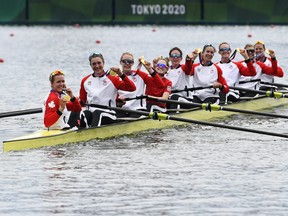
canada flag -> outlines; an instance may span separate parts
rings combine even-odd
[[[48,103],[48,107],[52,109],[56,106],[55,105],[54,101],[52,101]]]

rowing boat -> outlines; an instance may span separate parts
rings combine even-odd
[[[24,150],[27,149],[39,148],[49,146],[54,146],[64,144],[70,144],[89,141],[95,139],[101,140],[125,135],[134,134],[143,131],[167,128],[174,126],[188,124],[180,121],[164,121],[152,120],[145,117],[134,120],[124,120],[118,123],[92,128],[79,129],[61,130],[39,130],[33,133],[8,140],[3,141],[3,152]],[[279,99],[275,99],[263,96],[252,100],[245,100],[238,103],[234,103],[227,106],[234,108],[246,110],[260,110],[273,108],[286,105],[288,104],[288,100],[284,98]],[[210,112],[198,109],[193,110],[177,114],[179,117],[192,119],[206,121],[212,121],[216,119],[218,120],[236,114],[233,112],[226,111]]]

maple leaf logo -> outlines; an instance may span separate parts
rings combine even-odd
[[[55,105],[54,101],[50,101],[52,102],[48,103],[48,107],[51,108],[51,109],[55,107]]]

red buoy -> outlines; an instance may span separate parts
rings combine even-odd
[[[248,34],[247,37],[251,38],[253,36],[250,34]]]
[[[100,44],[102,42],[100,40],[96,40],[95,42],[96,44]]]
[[[0,58],[0,63],[3,63],[4,61],[4,60]]]

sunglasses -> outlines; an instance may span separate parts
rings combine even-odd
[[[52,81],[53,77],[57,75],[64,75],[64,73],[60,70],[55,70],[57,71],[53,71],[50,75],[49,80]]]
[[[126,59],[122,59],[121,62],[125,64],[133,64],[134,62],[134,60]]]
[[[228,48],[220,48],[219,51],[223,51],[221,52],[226,51],[230,51],[232,49]]]
[[[165,64],[159,63],[156,65],[158,68],[166,69],[169,67]]]
[[[101,57],[99,56],[103,57],[101,53],[94,52],[90,54],[89,57],[89,58],[94,57]]]
[[[253,49],[247,49],[247,51],[246,49],[247,53],[254,53],[256,51]]]
[[[210,47],[212,47],[216,50],[214,46],[211,44],[206,44],[205,46],[204,44],[203,50],[205,50],[205,48]]]
[[[64,75],[64,74],[61,70],[57,70],[53,72],[50,74],[51,77],[57,75]]]
[[[173,58],[181,58],[182,57],[181,54],[173,53],[175,54],[170,54],[170,57]]]

